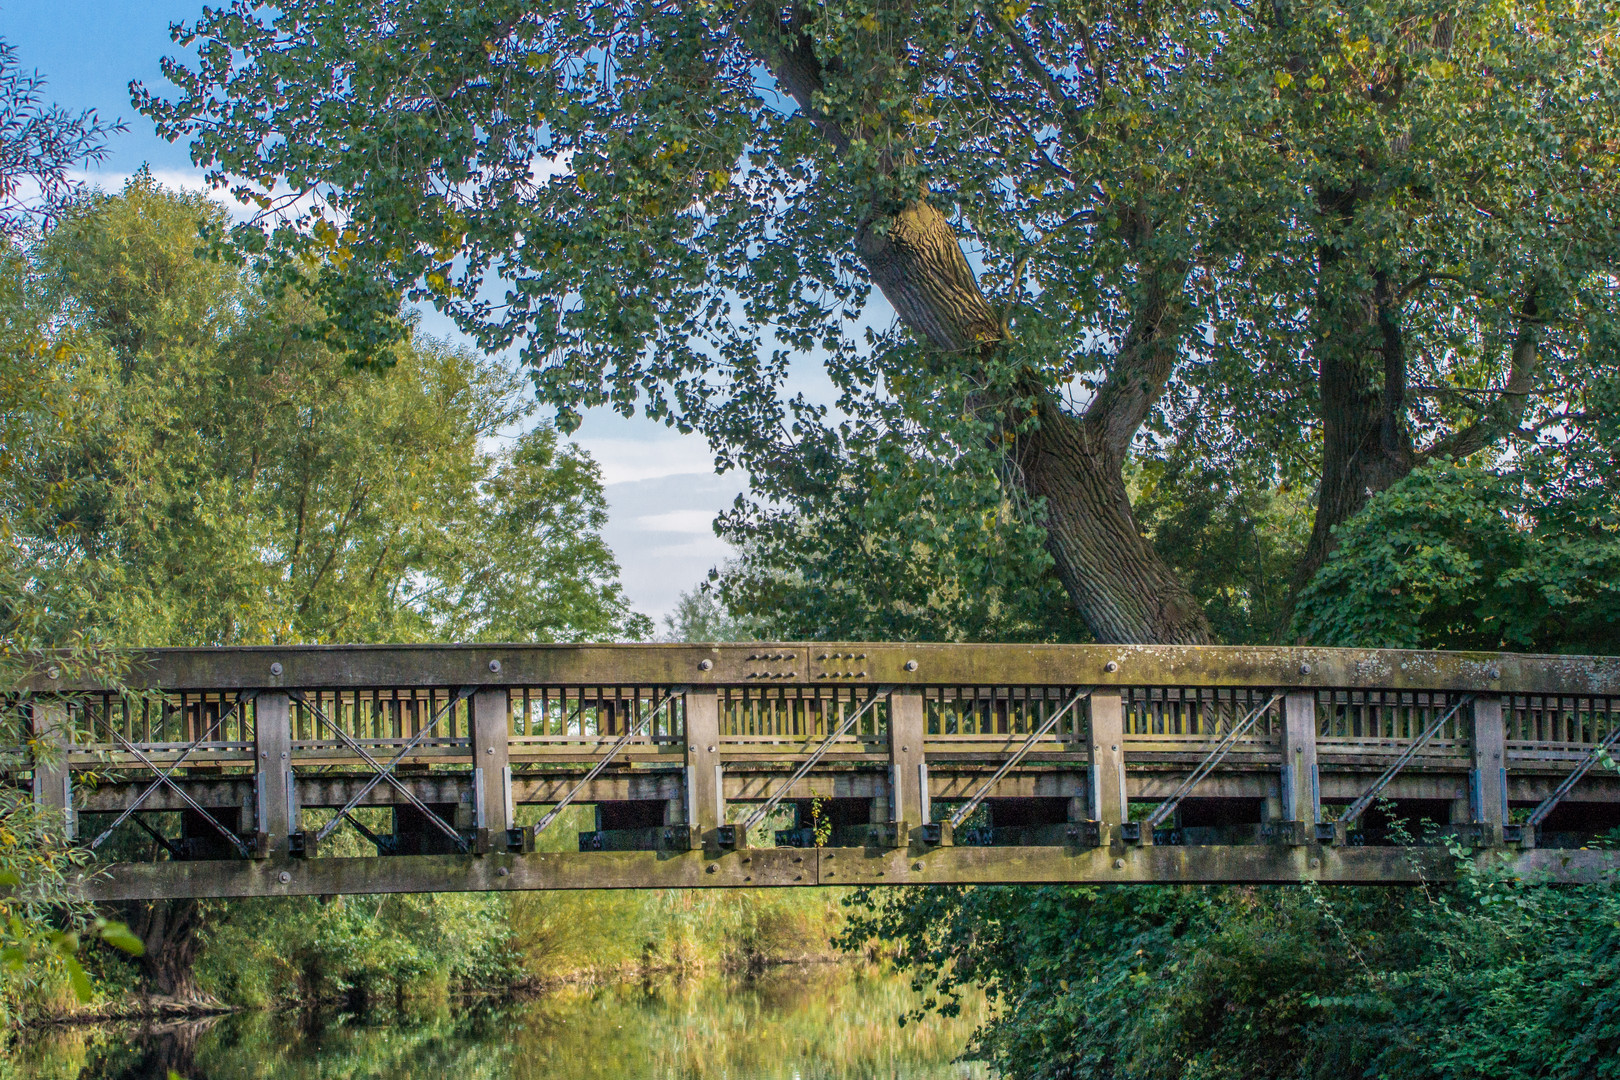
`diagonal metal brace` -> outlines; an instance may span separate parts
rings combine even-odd
[[[391,846],[391,841],[387,838],[378,835],[368,828],[350,813],[341,816],[338,820],[346,820],[367,840],[377,847],[380,854],[386,852]]]
[[[1065,715],[1093,693],[1095,687],[1086,687],[1081,689],[1037,730],[1030,735],[1019,749],[1012,754],[990,778],[963,804],[947,819],[953,832],[968,818],[998,782],[1032,750],[1036,743],[1052,731]]]
[[[428,807],[394,775],[393,769],[433,731],[437,724],[456,704],[472,695],[477,687],[463,687],[433,715],[428,723],[384,766],[355,740],[328,718],[318,704],[296,691],[289,696],[310,708],[319,721],[325,725],[344,746],[364,759],[376,773],[315,836],[317,843],[326,839],[361,801],[381,782],[386,781],[462,849],[466,848],[465,839],[454,828]]]
[[[168,852],[172,859],[178,860],[182,858],[182,854],[178,848],[160,832],[154,828],[137,814],[133,816],[132,821]]]
[[[1591,748],[1575,768],[1546,799],[1537,806],[1527,820],[1528,825],[1539,826],[1607,751],[1620,744],[1620,723],[1615,723],[1611,714],[1612,729],[1602,741]]]
[[[639,733],[644,725],[678,695],[686,693],[687,688],[683,686],[672,688],[652,706],[643,712],[607,752],[571,790],[532,827],[532,835],[537,838],[611,762],[618,753]]]
[[[230,709],[220,715],[165,771],[161,769],[108,721],[106,729],[113,738],[158,776],[114,822],[101,832],[89,845],[90,850],[95,850],[157,790],[166,784],[192,809],[232,843],[236,850],[246,858],[250,852],[242,840],[193,799],[173,778],[173,774],[202,743],[206,742],[237,709],[257,695],[258,691],[242,691]]]
[[[1190,791],[1221,762],[1239,738],[1251,728],[1257,719],[1267,711],[1284,695],[1276,691],[1265,703],[1251,711],[1223,737],[1217,745],[1173,793],[1150,814],[1145,823],[1148,830],[1155,828],[1171,815]]]
[[[1419,736],[1384,772],[1363,795],[1356,800],[1339,820],[1346,826],[1357,820],[1374,801],[1385,787],[1439,731],[1454,715],[1475,698],[1474,693],[1464,695],[1453,705],[1429,724]]]
[[[753,812],[741,825],[741,833],[745,835],[765,819],[791,790],[819,761],[839,738],[843,737],[865,713],[892,694],[896,687],[889,685],[879,687],[868,701],[842,722],[836,730],[829,734],[811,755],[801,765],[789,779],[764,803]]]

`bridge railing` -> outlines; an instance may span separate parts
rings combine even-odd
[[[1612,736],[1620,722],[1620,697],[1605,696],[1515,694],[1509,697],[1505,714],[1507,759],[1510,765],[1531,766],[1542,764],[1562,765],[1585,758],[1593,748]]]
[[[1269,689],[1248,687],[1152,686],[1126,688],[1124,695],[1124,753],[1133,760],[1174,762],[1203,757],[1253,711],[1260,712],[1245,734],[1235,740],[1227,756],[1232,763],[1274,763],[1279,759],[1283,703]]]
[[[592,760],[628,735],[622,754],[624,761],[655,759],[677,752],[685,737],[684,695],[677,695],[665,708],[653,711],[670,688],[657,686],[611,685],[577,686],[545,685],[508,687],[510,756],[512,761],[538,764]]]
[[[140,693],[90,693],[71,696],[63,701],[64,743],[72,769],[143,769],[172,762],[185,753],[188,765],[215,767],[253,762],[256,717],[251,700],[242,702],[234,691],[177,691],[151,690]]]
[[[42,674],[29,686],[42,730],[55,728],[64,759],[32,769],[36,791],[69,806],[76,772],[254,778],[251,796],[221,791],[241,813],[215,830],[285,838],[297,828],[299,794],[319,779],[325,807],[422,803],[407,813],[444,814],[444,838],[508,830],[514,800],[643,803],[659,810],[658,826],[700,838],[728,826],[727,801],[802,801],[812,795],[871,801],[873,822],[891,838],[940,819],[933,805],[1012,796],[1069,802],[1071,824],[1129,827],[1133,804],[1195,795],[1210,769],[1231,781],[1222,790],[1277,804],[1268,814],[1309,829],[1362,795],[1380,771],[1428,772],[1435,799],[1466,788],[1476,823],[1507,825],[1512,771],[1541,778],[1516,798],[1521,810],[1615,739],[1620,703],[1620,662],[1614,659],[1325,649],[799,643],[768,645],[518,646],[374,646],[150,651],[134,656],[120,692]]]

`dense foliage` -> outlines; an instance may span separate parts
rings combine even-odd
[[[165,66],[176,91],[138,94],[141,108],[261,214],[233,235],[272,272],[326,298],[332,331],[381,351],[401,296],[435,303],[487,348],[518,347],[564,419],[604,403],[703,430],[725,463],[747,466],[759,498],[728,523],[767,574],[738,584],[764,601],[799,595],[816,628],[870,608],[872,632],[921,633],[931,611],[943,636],[1074,634],[1046,616],[1059,596],[1101,640],[1207,641],[1203,604],[1232,582],[1193,581],[1144,541],[1130,483],[1132,453],[1250,473],[1261,491],[1315,492],[1303,543],[1260,553],[1264,581],[1308,578],[1333,546],[1332,530],[1418,464],[1502,451],[1557,429],[1590,376],[1612,363],[1616,124],[1612,4],[1548,5],[1517,0],[1138,4],[1083,0],[1032,3],[582,4],[571,0],[365,4],[294,0],[213,8],[177,35],[198,57]],[[1287,604],[1268,594],[1217,610],[1225,633],[1284,627]],[[806,392],[805,362],[819,364],[831,385]]]
[[[200,228],[223,222],[223,210],[202,196],[170,193],[142,175],[117,195],[90,195],[64,211],[60,224],[28,248],[14,317],[39,327],[49,345],[48,381],[64,387],[58,438],[18,440],[34,475],[50,478],[62,494],[43,512],[20,512],[7,521],[33,587],[76,583],[54,602],[66,621],[116,644],[224,644],[445,639],[564,640],[646,637],[651,623],[631,611],[617,583],[617,567],[599,532],[607,514],[595,465],[534,418],[520,380],[497,363],[407,330],[388,370],[356,372],[347,357],[306,333],[319,312],[295,294],[268,295],[237,268],[198,252]]]
[[[1365,511],[1339,530],[1339,548],[1300,595],[1295,627],[1302,638],[1320,644],[1612,654],[1620,650],[1620,598],[1616,583],[1620,564],[1620,493],[1616,489],[1617,441],[1607,431],[1591,457],[1564,448],[1557,454],[1531,454],[1513,465],[1493,470],[1440,465],[1419,470],[1373,499]],[[1612,428],[1616,413],[1609,409],[1590,417],[1595,425]]]
[[[78,431],[67,415],[75,390],[60,364],[76,343],[71,333],[55,334],[26,312],[30,277],[22,246],[62,212],[78,189],[72,170],[104,155],[104,137],[118,127],[101,123],[92,111],[73,114],[44,100],[42,76],[22,69],[12,47],[0,39],[0,759],[10,770],[25,766],[27,757],[52,763],[56,733],[35,722],[27,695],[14,691],[36,664],[35,651],[47,645],[58,647],[55,666],[116,681],[118,669],[83,626],[75,624],[62,601],[66,582],[42,581],[21,548],[24,536],[71,497],[71,487],[39,468],[39,452],[64,445]],[[142,946],[121,923],[105,919],[76,897],[71,883],[87,860],[66,842],[63,815],[37,806],[28,790],[0,786],[0,1029],[51,1004],[60,991],[84,1001],[93,992],[80,961],[80,942],[96,939],[138,954]]]
[[[869,891],[845,933],[855,941],[874,934],[897,942],[923,986],[938,978],[940,993],[927,1007],[951,1010],[956,989],[971,982],[991,992],[995,1019],[979,1029],[972,1052],[1015,1080],[1303,1080],[1367,1076],[1395,1080],[1620,1077],[1620,893],[1611,886],[1574,888],[1519,882],[1487,870],[1466,873],[1459,887],[1387,890],[1259,887],[947,888]]]

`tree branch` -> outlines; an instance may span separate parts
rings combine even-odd
[[[1510,355],[1510,369],[1506,383],[1495,402],[1487,406],[1471,424],[1435,444],[1421,455],[1423,460],[1442,458],[1458,459],[1471,456],[1503,436],[1519,430],[1530,397],[1535,387],[1539,358],[1540,321],[1535,287],[1531,286],[1519,313],[1519,328]]]

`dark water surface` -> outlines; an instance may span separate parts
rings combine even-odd
[[[903,976],[873,969],[821,966],[776,971],[748,980],[712,978],[566,991],[518,1004],[454,1004],[407,1013],[365,1016],[253,1013],[208,1022],[149,1028],[122,1027],[80,1028],[36,1034],[11,1047],[0,1077],[33,1080],[166,1080],[171,1069],[189,1080],[344,1080],[366,1078],[441,1080],[942,1080],[978,1080],[986,1075],[978,1065],[953,1063],[981,1014],[978,1002],[969,1002],[962,1017],[898,1025],[895,1018],[918,1000]]]

